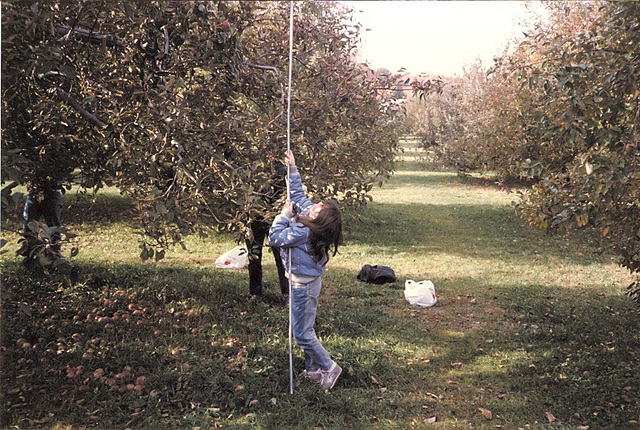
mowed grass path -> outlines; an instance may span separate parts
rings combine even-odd
[[[360,221],[355,221],[340,252],[328,265],[316,328],[322,342],[345,372],[332,392],[323,392],[300,376],[303,355],[294,348],[295,394],[289,394],[286,309],[278,305],[275,270],[271,257],[265,259],[266,304],[249,308],[246,271],[217,271],[213,263],[218,254],[234,245],[232,238],[220,235],[204,240],[189,238],[186,251],[176,250],[159,263],[141,263],[126,201],[110,194],[92,205],[80,202],[67,211],[80,235],[81,252],[74,261],[81,271],[77,283],[26,276],[11,252],[3,255],[3,363],[18,363],[2,373],[3,426],[72,428],[212,428],[459,429],[478,428],[533,429],[636,428],[640,413],[640,359],[638,307],[623,294],[631,276],[616,265],[613,256],[599,254],[589,240],[581,236],[556,236],[523,228],[510,203],[518,198],[478,179],[457,177],[454,173],[425,171],[410,153],[399,157],[398,171],[384,187],[373,190],[374,200]],[[428,309],[413,308],[404,300],[403,287],[406,279],[434,281],[439,305]],[[383,264],[393,267],[399,280],[391,285],[368,285],[355,279],[363,264]],[[102,322],[90,314],[121,315],[131,306],[143,312],[124,320]],[[139,389],[114,389],[109,379],[119,381],[117,375],[126,383],[144,377]],[[43,347],[29,350],[15,344],[19,336]],[[68,376],[80,364],[88,376]],[[4,232],[12,243],[18,236]]]
[[[419,370],[398,382],[412,387],[409,391],[423,397],[423,415],[430,426],[434,416],[442,428],[493,427],[514,428],[556,428],[565,424],[567,428],[634,428],[640,416],[640,345],[638,335],[638,308],[623,294],[632,278],[615,264],[615,257],[598,254],[593,244],[582,235],[556,236],[524,228],[511,206],[518,194],[502,191],[483,180],[457,177],[454,173],[423,171],[415,157],[409,154],[400,158],[399,170],[388,184],[374,192],[375,199],[363,223],[355,231],[347,251],[349,262],[386,264],[394,268],[399,277],[398,289],[408,279],[434,281],[439,302],[436,307],[424,310],[407,309],[403,304],[401,290],[387,308],[406,324],[415,324],[416,347],[416,354],[403,357],[411,370],[420,362]],[[412,424],[418,425],[426,422],[416,417]]]

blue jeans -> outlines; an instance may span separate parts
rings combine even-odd
[[[56,226],[61,226],[61,211],[63,204],[63,200],[61,192],[58,190],[48,190],[43,192],[42,201],[38,201],[38,195],[29,194],[25,203],[23,212],[24,224],[24,229],[28,230],[27,224],[32,221],[44,218],[45,222],[49,227]]]
[[[297,343],[303,350],[305,354],[305,367],[307,371],[328,370],[332,364],[332,360],[318,339],[314,327],[318,304],[318,300],[322,285],[320,276],[308,283],[303,283],[292,281],[292,323],[293,335]]]

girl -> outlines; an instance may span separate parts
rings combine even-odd
[[[334,200],[315,204],[308,199],[303,191],[301,177],[297,170],[292,152],[288,151],[283,162],[290,167],[290,180],[291,200],[286,202],[282,212],[275,219],[269,231],[269,246],[281,248],[281,255],[291,283],[292,326],[294,338],[305,354],[305,376],[317,382],[325,389],[332,389],[343,369],[335,363],[318,340],[314,328],[319,296],[321,289],[321,276],[329,259],[329,252],[332,245],[334,257],[342,240],[342,216],[337,204]],[[291,257],[289,262],[289,249]]]

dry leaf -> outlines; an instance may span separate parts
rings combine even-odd
[[[545,413],[546,417],[550,423],[554,423],[552,422],[556,421],[556,417],[552,414],[549,412],[547,412]]]
[[[429,424],[434,423],[437,421],[437,417],[435,416],[428,418],[424,420],[424,422]]]
[[[20,310],[29,316],[32,316],[32,313],[29,307],[23,303],[19,303],[19,306]]]
[[[479,410],[485,418],[489,419],[489,420],[493,418],[493,415],[491,411],[483,408],[478,408]]]

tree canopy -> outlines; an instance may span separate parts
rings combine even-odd
[[[289,36],[289,2],[194,1],[66,1],[42,2],[23,0],[2,5],[2,151],[3,215],[19,214],[14,204],[20,200],[12,191],[15,185],[47,180],[68,190],[74,184],[94,190],[113,185],[132,198],[144,230],[142,258],[162,257],[164,249],[192,232],[205,232],[208,226],[239,231],[252,219],[271,216],[282,175],[280,162],[286,147],[285,94],[287,83]],[[291,141],[311,194],[320,198],[337,197],[348,212],[365,204],[372,185],[390,174],[397,141],[396,110],[389,91],[380,91],[393,83],[380,82],[367,66],[354,62],[360,29],[344,6],[329,2],[295,2],[294,23]]]

